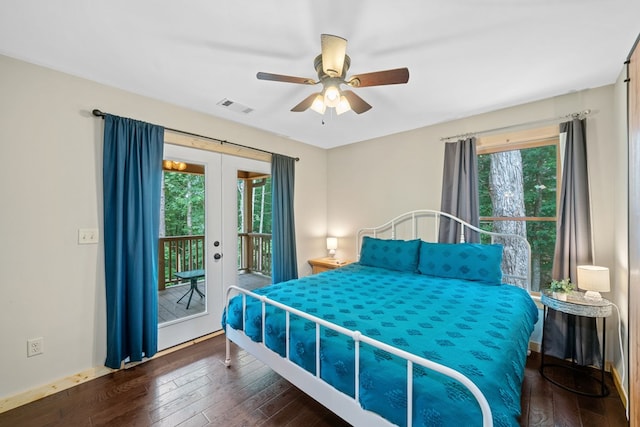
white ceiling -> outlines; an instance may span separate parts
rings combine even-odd
[[[639,32],[640,0],[417,0],[413,1],[341,0],[183,1],[167,0],[1,0],[0,5],[0,54],[10,56],[281,135],[309,144],[330,148],[566,93],[613,83],[617,78]],[[288,110],[320,87],[256,80],[258,71],[317,79],[312,60],[320,53],[320,33],[336,34],[348,40],[347,53],[351,58],[350,75],[408,66],[411,75],[408,84],[353,89],[374,108],[360,115],[350,111],[338,117],[328,111],[323,117],[310,110],[298,114]],[[230,111],[217,105],[224,97],[255,110],[248,114]]]

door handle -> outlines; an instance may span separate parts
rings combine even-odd
[[[222,258],[222,254],[218,253],[215,253],[213,257],[214,257],[215,260],[220,260],[218,259]]]

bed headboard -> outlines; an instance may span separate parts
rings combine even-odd
[[[415,210],[398,216],[379,226],[359,229],[356,238],[357,258],[359,260],[363,237],[368,236],[384,239],[406,240],[415,239],[421,239],[428,242],[437,242],[441,218],[445,217],[459,224],[461,230],[458,242],[465,242],[470,230],[479,233],[481,243],[502,244],[503,248],[502,270],[503,276],[503,282],[521,287],[531,292],[531,248],[526,238],[515,234],[505,234],[482,230],[448,213],[432,210]]]

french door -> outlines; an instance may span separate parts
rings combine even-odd
[[[183,261],[179,267],[171,269],[169,273],[159,270],[159,275],[169,274],[168,280],[176,278],[176,270],[191,271],[201,271],[204,275],[185,279],[183,285],[175,285],[171,292],[159,291],[159,308],[158,350],[162,350],[221,329],[223,267],[222,262],[224,251],[222,240],[222,212],[220,200],[222,196],[221,173],[222,156],[218,153],[165,144],[164,149],[164,159],[203,167],[204,173],[204,211],[199,213],[205,218],[198,218],[200,222],[204,221],[204,240],[202,244],[202,260],[196,265],[187,266]],[[171,258],[188,257],[194,250],[182,248],[178,251],[172,250]],[[162,313],[167,310],[175,314],[167,319],[162,317]],[[233,246],[228,247],[233,252]],[[182,235],[175,238],[180,239]]]
[[[159,323],[158,336],[158,349],[162,350],[222,329],[221,318],[224,309],[226,289],[231,285],[237,285],[238,218],[237,193],[237,178],[238,170],[248,170],[270,173],[270,163],[242,158],[203,150],[168,144],[164,145],[164,159],[201,166],[204,170],[204,248],[203,265],[194,268],[204,267],[203,277],[196,273],[195,282],[190,283],[188,279],[180,286],[181,290],[174,293],[173,299],[164,299],[163,304],[175,304],[176,310],[181,312],[180,317]],[[160,276],[165,272],[159,271]]]

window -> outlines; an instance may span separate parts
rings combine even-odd
[[[518,234],[526,237],[531,246],[531,259],[532,291],[538,291],[550,282],[556,234],[556,223],[560,177],[559,142],[557,125],[546,128],[478,139],[477,151],[478,157],[480,220],[481,228],[491,231]]]

